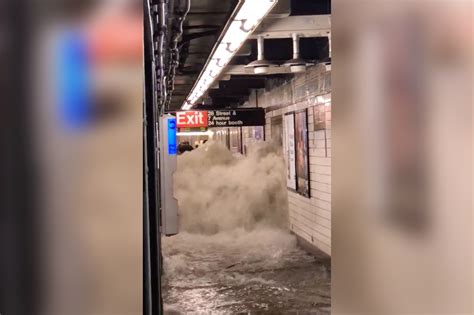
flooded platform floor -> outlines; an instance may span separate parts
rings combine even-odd
[[[280,230],[262,229],[250,232],[239,230],[208,236],[184,233],[162,239],[165,274],[162,283],[165,314],[200,313],[250,313],[287,314],[330,314],[330,258],[324,255],[318,256],[310,255],[297,246],[295,236]]]

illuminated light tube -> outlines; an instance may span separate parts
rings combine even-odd
[[[177,132],[177,136],[198,136],[205,135],[210,136],[214,133],[210,130],[206,131],[200,131],[182,132]]]
[[[190,110],[192,107],[192,105],[187,103],[181,107],[183,108],[181,109],[186,110]]]
[[[190,92],[181,108],[188,111],[202,96],[219,76],[232,58],[242,45],[279,0],[241,0],[232,14],[212,51],[210,56],[197,81]]]

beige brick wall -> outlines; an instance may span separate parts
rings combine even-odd
[[[259,94],[259,106],[267,108],[265,132],[266,132],[266,139],[271,139],[271,117],[280,116],[286,113],[304,109],[308,109],[309,162],[311,197],[310,199],[288,189],[290,229],[299,236],[305,239],[316,247],[329,255],[331,254],[331,111],[331,98],[329,77],[331,73],[324,67],[315,67],[303,74],[297,75],[294,79],[281,86]],[[324,109],[326,114],[326,129],[315,131],[313,112],[315,106]]]

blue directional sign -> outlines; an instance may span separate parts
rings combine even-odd
[[[167,120],[168,136],[168,154],[171,155],[176,155],[177,153],[177,144],[176,125],[176,119],[174,118],[170,118]]]

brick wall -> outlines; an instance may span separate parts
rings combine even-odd
[[[293,232],[329,255],[331,254],[331,105],[330,70],[323,66],[319,66],[310,68],[307,72],[295,76],[292,80],[266,90],[260,90],[258,94],[258,105],[267,109],[265,131],[266,139],[276,138],[276,135],[272,135],[272,117],[281,116],[289,112],[307,109],[308,114],[309,162],[311,197],[310,199],[288,189],[290,228]],[[325,115],[318,114],[318,126],[314,124],[314,109]],[[285,140],[282,147],[285,153]]]

